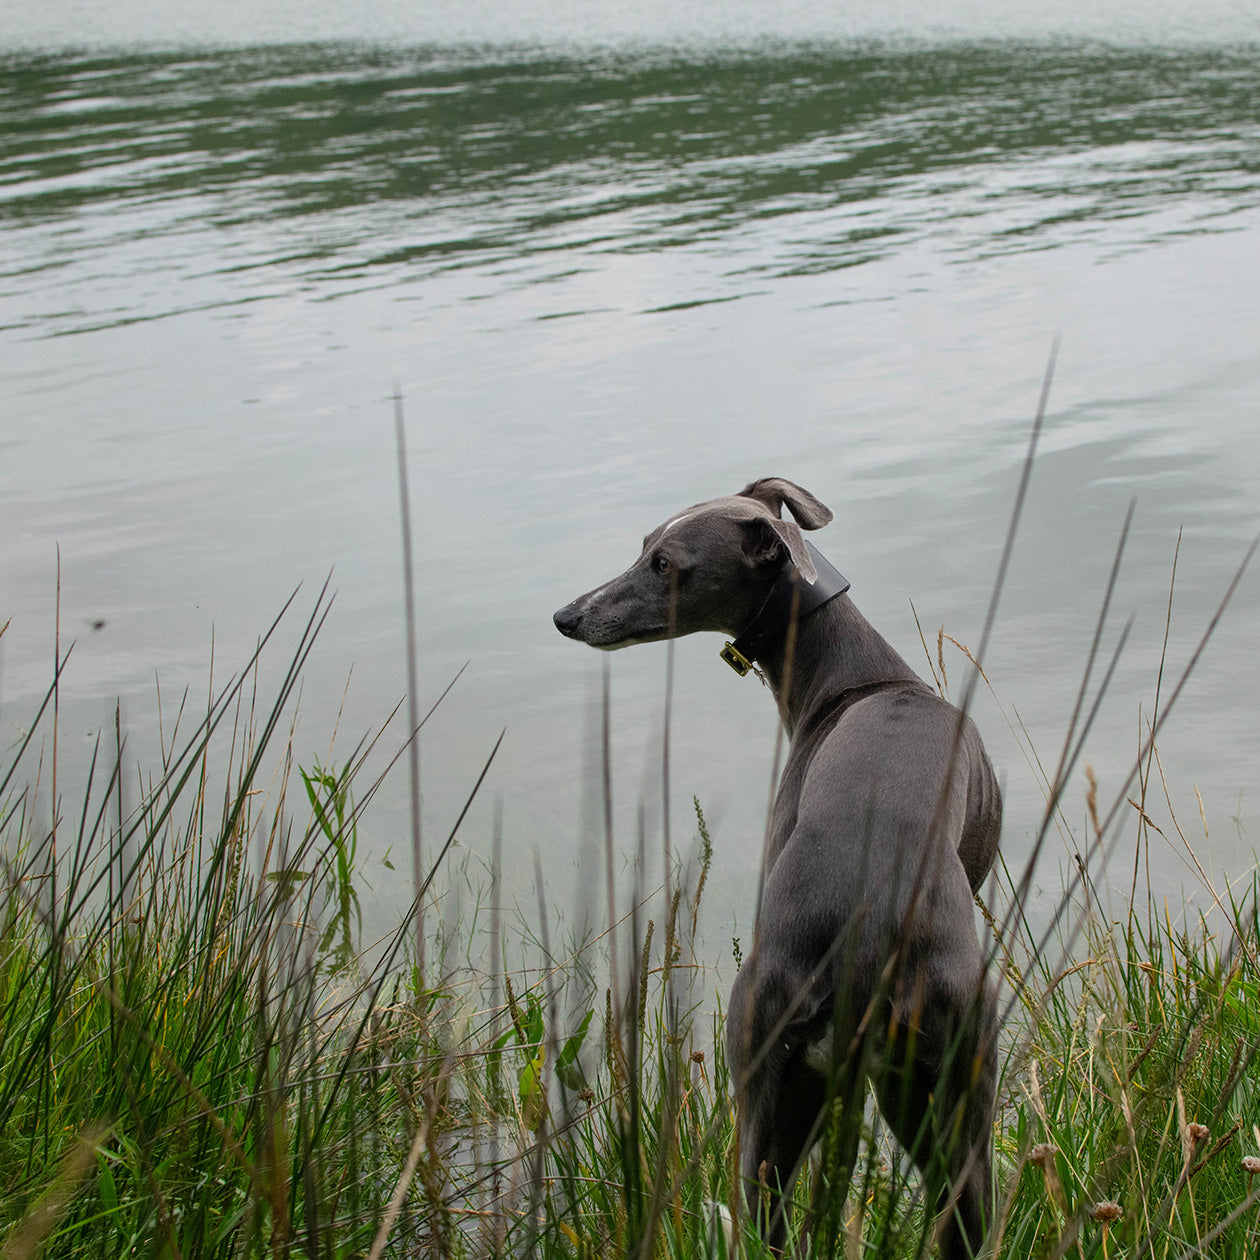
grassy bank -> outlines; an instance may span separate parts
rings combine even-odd
[[[316,611],[269,706],[260,706],[249,670],[195,723],[185,719],[137,803],[123,806],[121,737],[101,742],[88,783],[57,786],[55,820],[45,821],[36,807],[52,773],[51,750],[26,779],[54,701],[0,768],[0,1232],[4,1256],[489,1255],[710,1257],[726,1250],[716,1211],[735,1199],[730,1163],[731,1107],[718,1018],[704,1012],[739,960],[696,957],[695,926],[711,850],[698,807],[705,860],[690,886],[643,890],[615,912],[616,931],[582,949],[514,938],[495,914],[463,953],[431,943],[421,969],[411,917],[385,942],[361,941],[355,867],[361,810],[372,794],[362,747],[333,767],[297,764],[284,718],[319,619]],[[1008,1008],[997,1129],[998,1253],[1005,1256],[1260,1256],[1260,1113],[1255,1058],[1260,1041],[1260,938],[1254,882],[1196,925],[1152,911],[1108,921],[1086,880],[1074,924],[1039,942],[1006,880],[985,907]],[[914,1256],[928,1245],[917,1185],[876,1123],[866,1140],[848,1209],[849,1255]],[[765,1254],[750,1235],[744,1253]]]

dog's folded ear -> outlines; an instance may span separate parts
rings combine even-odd
[[[800,528],[792,521],[773,519],[758,515],[740,522],[743,532],[743,549],[750,562],[755,565],[779,563],[784,568],[789,559],[811,585],[817,580],[817,572],[804,541]]]
[[[771,477],[754,481],[739,492],[740,496],[754,499],[764,504],[777,516],[785,504],[801,527],[808,530],[818,529],[833,521],[833,514],[829,508],[803,488],[784,478]]]

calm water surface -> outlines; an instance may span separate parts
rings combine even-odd
[[[488,854],[492,794],[503,799],[509,873],[525,899],[536,848],[558,901],[570,896],[592,802],[591,711],[602,659],[555,634],[551,611],[629,564],[644,532],[678,508],[773,473],[800,481],[837,511],[817,545],[852,578],[856,602],[904,653],[927,668],[914,620],[977,647],[1051,339],[1063,337],[1046,430],[990,653],[977,714],[1007,789],[1007,860],[1025,853],[1042,809],[1037,779],[1014,732],[1056,761],[1127,505],[1137,508],[1104,645],[1135,623],[1087,750],[1107,800],[1120,791],[1152,708],[1179,534],[1164,699],[1260,524],[1260,45],[1233,37],[1192,43],[862,38],[714,46],[344,43],[71,52],[16,37],[0,65],[0,541],[0,743],[15,741],[51,676],[58,544],[63,638],[78,639],[62,702],[62,754],[82,760],[119,697],[136,757],[152,756],[156,672],[165,697],[198,694],[240,662],[296,584],[307,606],[330,568],[338,598],[306,679],[298,748],[324,753],[338,712],[346,747],[383,720],[405,689],[391,389],[407,399],[425,699],[470,662],[423,742],[426,827],[448,827],[500,727],[509,731],[491,790],[463,831],[467,848]],[[1160,750],[1176,815],[1219,879],[1251,863],[1259,743],[1258,574],[1248,575],[1171,719]],[[767,692],[727,671],[712,640],[677,645],[672,771],[674,841],[690,838],[690,795],[705,803],[720,851],[713,883],[722,915],[746,911],[769,787],[776,720]],[[657,645],[611,658],[619,829],[631,849],[642,801],[651,848],[659,847],[659,747],[667,649]],[[402,896],[376,858],[405,844],[401,779],[368,815],[369,873],[385,898]],[[1187,867],[1164,846],[1150,854],[1158,890],[1178,897]],[[1066,819],[1083,833],[1084,780],[1068,792]],[[1175,840],[1162,787],[1154,785],[1149,812]],[[950,688],[962,687],[966,662],[946,644]],[[1125,840],[1114,881],[1127,885],[1133,850]]]

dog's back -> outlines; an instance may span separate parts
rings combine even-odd
[[[917,681],[897,680],[845,702],[844,696],[797,726],[776,801],[753,951],[735,985],[728,1014],[728,1058],[737,1068],[747,1122],[741,1132],[745,1176],[789,1175],[819,1132],[830,1099],[850,1100],[836,1143],[844,1169],[851,1171],[860,1124],[861,1081],[870,1076],[888,1124],[925,1172],[933,1200],[942,1202],[958,1187],[958,1218],[946,1221],[942,1254],[963,1257],[984,1237],[990,1169],[988,1130],[994,1077],[993,1022],[972,901],[996,854],[1001,818],[1001,792],[972,721]],[[807,1129],[798,1115],[801,1107],[813,1115]],[[946,1141],[951,1128],[962,1132],[961,1140]],[[772,1221],[772,1241],[783,1237]]]

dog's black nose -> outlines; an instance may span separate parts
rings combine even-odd
[[[574,606],[571,604],[557,611],[553,616],[553,620],[558,630],[567,637],[573,637],[581,618],[579,613],[575,611]]]

